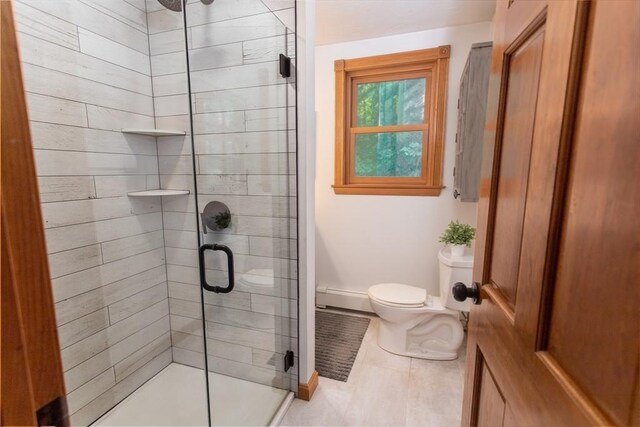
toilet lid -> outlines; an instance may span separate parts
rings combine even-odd
[[[392,283],[384,283],[371,286],[368,292],[371,297],[380,301],[402,306],[415,307],[420,307],[424,305],[426,298],[426,290],[404,284]]]

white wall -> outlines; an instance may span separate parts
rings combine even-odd
[[[476,204],[456,201],[452,195],[455,139],[457,119],[457,103],[460,78],[471,44],[491,40],[490,22],[474,24],[316,47],[317,172],[316,185],[316,286],[365,293],[370,285],[383,282],[398,282],[426,288],[429,293],[438,294],[438,272],[437,253],[441,246],[437,239],[450,220],[455,219],[475,225]],[[334,169],[334,60],[346,59],[435,47],[450,44],[451,50],[445,133],[444,189],[439,197],[340,195],[335,195],[332,188]]]
[[[315,0],[297,0],[297,26],[296,30],[297,40],[297,72],[296,76],[298,81],[297,94],[298,118],[298,210],[299,278],[299,382],[306,385],[315,368],[315,261],[315,210],[314,206],[315,170],[315,117],[314,84]]]

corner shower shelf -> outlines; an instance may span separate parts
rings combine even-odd
[[[186,131],[176,130],[149,129],[122,129],[121,131],[124,133],[152,136],[158,137],[161,136],[182,136],[186,135]]]
[[[145,197],[166,196],[175,196],[186,195],[190,194],[190,190],[169,190],[157,189],[155,190],[150,190],[133,192],[129,192],[127,196],[134,197]]]

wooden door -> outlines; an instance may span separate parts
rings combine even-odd
[[[474,281],[481,284],[481,304],[473,307],[470,317],[463,417],[463,425],[508,426],[640,425],[640,318],[640,1],[498,1],[494,26],[494,47],[478,218]]]
[[[14,25],[10,1],[0,1],[1,65],[0,89],[1,103],[0,193],[1,241],[1,355],[0,420],[3,425],[67,425],[66,402],[51,287],[33,156]]]

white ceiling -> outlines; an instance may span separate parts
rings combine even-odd
[[[320,45],[372,38],[444,27],[461,25],[492,20],[496,0],[316,0],[316,44]]]

